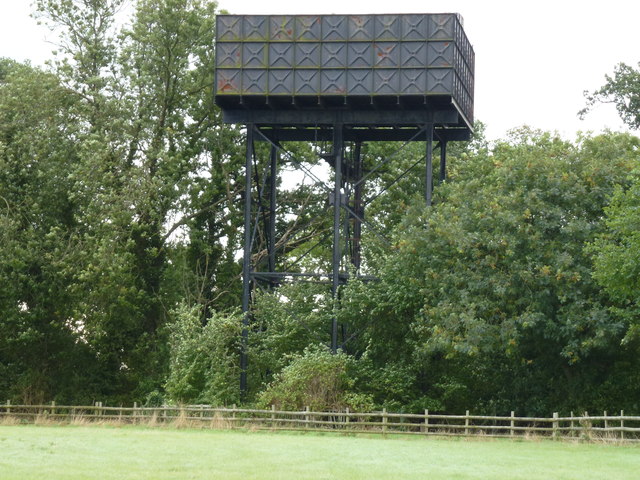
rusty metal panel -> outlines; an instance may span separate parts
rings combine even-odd
[[[326,69],[321,71],[321,87],[320,91],[321,95],[344,95],[347,93],[346,82],[346,73],[344,69],[340,69],[332,70]]]
[[[298,95],[318,95],[320,92],[320,70],[312,70],[296,70],[294,77],[294,93]]]
[[[369,96],[373,90],[373,74],[371,69],[349,69],[347,72],[347,95]]]
[[[270,41],[279,41],[290,42],[294,40],[294,34],[295,18],[292,16],[275,15],[270,17]]]
[[[399,70],[395,69],[379,69],[372,71],[374,72],[373,79],[373,90],[374,95],[398,95],[400,90],[400,85],[399,81],[400,79]]]
[[[345,68],[347,65],[347,44],[340,42],[328,42],[322,44],[321,63],[322,68]]]
[[[335,41],[346,41],[348,38],[348,22],[346,16],[334,15],[322,16],[322,41],[326,42]]]
[[[427,67],[445,67],[449,68],[453,66],[454,62],[454,44],[450,42],[440,41],[435,42],[429,42],[427,45]]]
[[[241,93],[242,87],[242,70],[238,69],[221,69],[217,71],[216,92],[217,95],[236,95]]]
[[[308,43],[295,43],[295,63],[297,68],[320,68],[321,64],[321,43],[310,42]]]
[[[281,68],[292,69],[294,68],[294,43],[269,43],[269,67],[281,69]]]
[[[296,16],[295,31],[295,35],[296,41],[302,41],[317,42],[321,41],[321,26],[322,22],[320,16],[299,15],[301,16]]]
[[[400,44],[397,42],[378,42],[374,44],[375,49],[374,56],[374,66],[377,68],[397,68],[400,64]]]
[[[348,27],[348,31],[349,41],[364,41],[369,42],[375,40],[375,17],[371,15],[353,15],[348,18],[349,22]]]
[[[242,68],[242,43],[218,43],[216,50],[216,64],[217,68]]]

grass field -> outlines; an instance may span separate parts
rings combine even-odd
[[[0,480],[45,479],[49,480],[102,479],[345,479],[494,479],[525,480],[576,479],[638,480],[640,473],[640,446],[620,446],[601,444],[576,444],[548,441],[477,440],[397,437],[389,438],[359,436],[351,437],[328,434],[309,434],[168,429],[159,428],[86,426],[0,426]]]

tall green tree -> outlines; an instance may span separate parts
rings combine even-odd
[[[637,347],[640,336],[639,306],[640,298],[640,267],[638,227],[640,220],[638,213],[640,193],[640,180],[637,160],[634,171],[630,177],[630,186],[621,185],[616,189],[610,205],[605,211],[606,228],[589,246],[588,251],[592,256],[594,264],[594,278],[604,289],[614,304],[609,311],[628,327],[623,343],[625,350],[632,350]],[[640,71],[632,66],[622,63],[616,66],[613,76],[606,75],[604,86],[587,95],[587,106],[580,114],[586,114],[596,103],[614,103],[622,120],[632,129],[640,129]],[[626,382],[620,381],[616,382],[616,388],[633,396],[624,386],[638,382],[632,379]]]
[[[88,399],[92,389],[96,388],[97,372],[94,353],[87,344],[82,323],[74,314],[74,305],[77,300],[73,293],[74,277],[72,270],[78,261],[84,227],[76,218],[82,206],[75,194],[73,176],[81,155],[73,139],[77,132],[77,120],[73,111],[78,99],[60,84],[55,75],[5,59],[0,59],[0,346],[0,394],[26,403],[57,399],[68,401],[75,398]]]
[[[112,398],[138,397],[162,385],[167,367],[165,327],[169,313],[184,295],[203,303],[212,302],[214,286],[202,277],[215,278],[222,264],[229,277],[238,272],[235,260],[229,253],[237,246],[228,222],[205,237],[207,244],[196,262],[190,261],[184,237],[198,238],[207,227],[201,219],[238,203],[239,191],[225,172],[234,172],[240,133],[222,127],[218,110],[214,108],[212,94],[214,56],[213,47],[215,3],[204,0],[143,0],[136,2],[130,23],[118,16],[127,5],[121,0],[38,0],[38,16],[59,34],[58,56],[53,68],[72,103],[67,106],[73,132],[62,131],[60,142],[73,144],[75,157],[66,180],[77,208],[68,213],[80,227],[74,263],[67,268],[70,319],[81,327],[83,340],[95,354],[103,380],[100,394]],[[202,255],[210,269],[203,273],[197,269]],[[231,241],[225,243],[225,233]]]

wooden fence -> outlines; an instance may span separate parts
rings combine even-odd
[[[104,406],[100,401],[92,406],[59,406],[54,403],[43,405],[13,405],[8,401],[0,406],[0,421],[39,422],[112,422],[138,424],[160,424],[165,423],[183,426],[209,428],[226,428],[282,430],[309,430],[354,433],[453,436],[522,437],[547,437],[557,439],[609,440],[616,441],[640,441],[640,416],[626,416],[623,411],[616,415],[605,414],[594,416],[588,414],[560,416],[555,412],[552,417],[518,417],[512,411],[510,416],[491,416],[471,415],[468,410],[465,415],[451,415],[433,414],[427,410],[422,414],[392,413],[385,411],[363,413],[346,411],[340,412],[315,412],[307,409],[300,411],[281,411],[273,407],[269,410],[241,408],[213,407],[207,405],[143,407]]]

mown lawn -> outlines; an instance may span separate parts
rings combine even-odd
[[[477,440],[394,437],[343,436],[337,435],[196,430],[180,430],[160,428],[81,426],[0,426],[0,480],[55,479],[284,479],[448,479],[515,479],[638,480],[640,473],[640,446],[620,446],[600,444],[578,444],[543,441]]]

